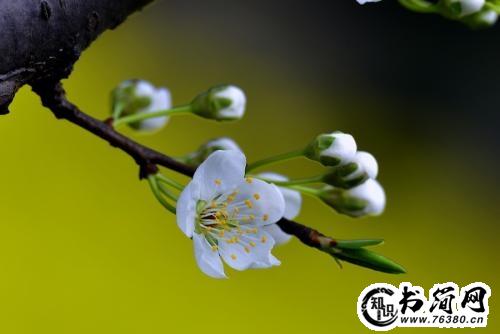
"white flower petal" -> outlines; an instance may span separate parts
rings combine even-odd
[[[185,188],[181,194],[177,203],[176,208],[176,214],[177,224],[184,234],[188,237],[192,237],[195,226],[196,214],[196,205],[199,198],[199,194],[197,194],[197,183],[190,182]]]
[[[302,201],[302,197],[300,192],[283,187],[278,187],[284,197],[285,205],[284,217],[291,220],[295,219],[299,214],[301,209]],[[266,172],[258,175],[258,176],[271,181],[283,182],[289,180],[287,177],[280,174],[270,172]]]
[[[219,241],[219,252],[221,256],[228,265],[234,269],[242,271],[248,269],[254,261],[252,254],[246,252],[244,246],[240,244],[236,243],[229,243],[225,241]]]
[[[219,251],[214,251],[210,245],[202,235],[196,233],[193,235],[193,239],[195,255],[196,260],[199,267],[206,275],[216,278],[226,278],[224,271],[223,264],[218,252]]]
[[[234,189],[236,193],[235,199],[231,203],[228,208],[229,212],[233,211],[236,205],[239,209],[239,213],[238,217],[240,221],[244,223],[248,218],[252,218],[251,222],[260,225],[268,225],[276,222],[282,218],[285,210],[285,204],[283,196],[279,190],[274,184],[270,184],[258,179],[252,178],[247,178]]]
[[[282,231],[280,227],[276,224],[273,224],[265,226],[263,228],[266,232],[270,234],[275,241],[277,245],[280,245],[289,242],[292,237],[292,236]]]
[[[253,241],[256,246],[251,249],[251,253],[252,253],[254,257],[254,261],[251,266],[251,268],[262,269],[280,265],[281,263],[275,256],[270,253],[275,244],[275,241],[271,235],[265,231],[266,226],[260,229],[256,235],[250,235],[246,238],[242,238],[243,240],[248,242]]]
[[[194,175],[192,182],[199,184],[200,188],[200,193],[201,199],[207,200],[211,200],[218,194],[222,194],[236,187],[243,180],[246,166],[246,158],[242,153],[234,150],[230,150],[226,151],[217,151],[213,153],[199,166]]]

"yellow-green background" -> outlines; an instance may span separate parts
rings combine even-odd
[[[357,221],[338,216],[314,200],[306,199],[299,220],[338,238],[385,237],[386,243],[377,250],[407,267],[408,275],[392,276],[346,265],[342,271],[330,258],[295,241],[274,251],[283,264],[270,270],[239,272],[228,270],[230,279],[219,281],[203,276],[194,262],[192,244],[176,227],[174,218],[155,201],[144,182],[138,182],[138,169],[129,157],[86,132],[51,115],[28,88],[23,88],[16,98],[10,115],[0,118],[0,185],[0,333],[10,333],[221,333],[368,333],[356,317],[356,301],[361,290],[371,283],[409,281],[427,290],[435,283],[453,281],[462,286],[480,280],[491,286],[489,327],[483,333],[496,333],[500,328],[498,317],[498,232],[499,196],[496,177],[481,172],[482,165],[498,166],[494,153],[475,154],[468,144],[468,133],[449,133],[457,138],[440,143],[455,120],[451,112],[449,121],[439,122],[441,137],[434,139],[431,132],[401,129],[401,113],[408,112],[408,117],[419,118],[419,106],[410,106],[398,96],[380,98],[358,70],[354,72],[357,90],[342,89],[344,77],[330,79],[338,86],[324,86],[308,68],[321,50],[320,44],[300,46],[309,50],[299,62],[282,64],[287,52],[268,58],[267,49],[253,50],[245,38],[228,40],[231,31],[206,27],[177,1],[170,10],[168,0],[137,15],[115,31],[106,33],[83,56],[70,79],[64,83],[70,98],[85,111],[102,119],[108,115],[108,92],[122,79],[140,77],[171,88],[176,103],[184,103],[212,84],[231,81],[244,88],[248,96],[248,112],[241,123],[218,124],[190,117],[173,118],[165,130],[153,136],[134,136],[139,141],[174,156],[191,151],[207,139],[228,134],[239,142],[250,160],[302,146],[317,133],[339,129],[354,134],[361,148],[376,153],[381,167],[380,177],[389,198],[385,215]],[[318,171],[318,167],[303,160],[275,169],[293,176],[305,176]],[[394,332],[442,332],[438,329],[398,329]],[[352,41],[337,47],[343,58],[346,49],[359,47]],[[279,22],[270,28],[291,36]],[[220,1],[219,16],[237,25],[237,18],[224,18]],[[409,15],[400,10],[383,15]],[[352,5],[349,13],[366,9]],[[252,13],[258,27],[259,11]],[[448,331],[473,332],[480,330],[465,329]],[[354,20],[341,27],[357,26]],[[350,31],[335,32],[331,34],[349,35]],[[467,145],[463,151],[456,145]],[[197,15],[213,15],[213,11]]]

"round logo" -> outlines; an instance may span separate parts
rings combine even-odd
[[[392,329],[396,326],[396,321],[398,318],[398,302],[396,294],[397,288],[389,284],[381,283],[375,283],[364,289],[358,299],[357,308],[357,313],[359,318],[364,325],[373,330],[380,331],[386,331]]]

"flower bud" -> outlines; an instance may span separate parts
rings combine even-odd
[[[498,19],[498,15],[495,11],[488,9],[484,9],[479,12],[466,18],[464,18],[464,22],[470,25],[471,27],[476,28],[485,28],[490,27],[495,24]]]
[[[368,179],[362,184],[348,190],[327,186],[321,191],[319,196],[325,203],[333,208],[340,213],[353,217],[359,217],[369,215],[379,215],[384,211],[386,202],[385,192],[379,183],[372,179]]]
[[[191,104],[192,112],[202,117],[219,121],[225,121],[238,120],[242,118],[245,112],[246,102],[246,97],[243,91],[238,87],[231,85],[223,85],[214,87],[196,97]]]
[[[230,138],[226,137],[222,137],[211,140],[204,144],[199,147],[198,150],[188,155],[185,160],[185,163],[189,165],[194,167],[198,166],[210,156],[214,152],[220,150],[235,150],[241,152],[243,151],[241,149],[235,141]]]
[[[351,161],[355,156],[357,148],[355,140],[351,135],[340,132],[336,132],[329,134],[323,134],[318,136],[305,150],[305,156],[310,159],[317,161],[326,166],[335,166],[345,164]]]
[[[323,178],[323,182],[333,186],[348,189],[361,184],[369,178],[374,179],[378,176],[378,163],[371,153],[359,151],[355,155],[352,161],[347,164],[332,168]]]
[[[112,93],[112,104],[113,116],[116,120],[121,117],[142,113],[147,113],[170,109],[171,107],[171,95],[167,88],[156,88],[149,82],[142,80],[128,80],[121,83]],[[150,131],[156,130],[164,126],[168,121],[168,116],[162,116],[143,120],[128,124],[133,128],[137,130]]]
[[[446,0],[448,7],[452,13],[461,17],[462,17],[479,12],[483,7],[485,3],[485,0]]]
[[[374,2],[378,2],[382,0],[356,0],[359,4],[363,5],[367,3]]]

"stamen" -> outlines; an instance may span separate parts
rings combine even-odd
[[[245,204],[248,208],[252,209],[250,208],[253,208],[253,203],[248,199],[246,201],[245,199]]]
[[[246,181],[248,184],[252,184],[253,182],[253,178],[249,177],[248,178],[247,176]]]
[[[267,239],[268,238],[264,235],[263,237],[262,235],[261,241],[262,243],[266,243]]]
[[[268,214],[264,214],[262,218],[263,221],[268,221],[269,217],[269,215]]]
[[[244,248],[244,249],[246,253],[250,253],[250,247],[249,249],[246,245]]]
[[[222,183],[223,182],[219,179],[215,179],[215,181],[214,181],[217,186],[220,186]]]
[[[231,254],[230,256],[232,260],[236,260],[237,258],[238,257],[234,254]]]
[[[213,245],[212,247],[212,251],[216,252],[218,250],[218,246],[217,245]]]
[[[257,193],[256,193],[252,196],[257,200],[259,200],[260,199],[260,195]]]
[[[252,241],[249,242],[249,243],[251,247],[255,247],[256,245],[256,243]]]

